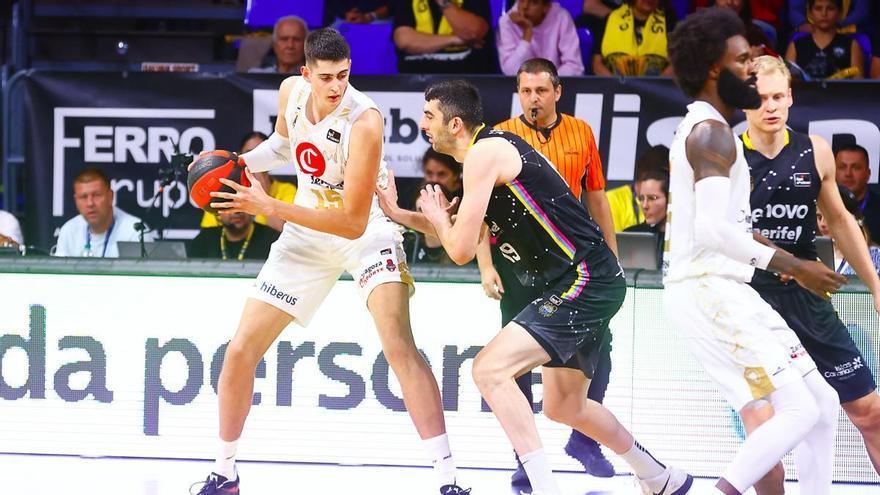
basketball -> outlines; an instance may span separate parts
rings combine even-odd
[[[222,202],[226,199],[211,197],[210,193],[215,191],[224,192],[235,192],[232,188],[221,183],[220,179],[225,178],[248,187],[250,183],[244,171],[244,166],[239,164],[237,153],[221,150],[215,150],[199,156],[192,166],[188,174],[188,186],[190,197],[198,206],[211,213],[217,213],[216,209],[210,206],[211,202]]]

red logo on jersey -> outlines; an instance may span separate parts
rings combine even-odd
[[[325,160],[322,154],[313,143],[303,142],[296,147],[295,154],[295,158],[301,170],[305,173],[319,178],[325,172],[326,166]]]

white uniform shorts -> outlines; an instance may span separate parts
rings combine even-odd
[[[806,352],[796,335],[779,315],[747,284],[720,277],[705,276],[666,284],[663,295],[663,307],[667,318],[680,332],[690,351],[718,386],[723,396],[735,410],[739,411],[749,402],[766,397],[774,391],[816,369],[816,365]]]
[[[342,273],[346,271],[353,277],[365,304],[373,289],[382,283],[397,282],[408,284],[411,296],[414,291],[413,279],[409,273],[403,248],[401,227],[384,217],[371,219],[363,235],[359,239],[351,240],[288,223],[278,240],[272,244],[269,255],[257,278],[250,297],[266,302],[293,316],[303,326],[307,326],[316,311]]]

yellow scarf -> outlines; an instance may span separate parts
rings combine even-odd
[[[667,58],[667,39],[665,15],[659,10],[651,14],[642,30],[642,44],[636,44],[635,27],[635,19],[631,8],[627,3],[610,13],[607,22],[601,46],[602,56],[607,57],[612,54],[619,53],[636,56],[654,55]]]
[[[447,35],[453,34],[452,28],[445,16],[443,16],[436,32],[434,29],[434,19],[428,3],[435,0],[412,0],[412,7],[416,23],[415,29],[419,32],[428,34]],[[464,0],[450,0],[461,8]]]

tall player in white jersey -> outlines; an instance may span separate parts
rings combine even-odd
[[[740,19],[728,9],[710,8],[687,17],[669,36],[670,57],[679,85],[686,94],[695,99],[678,129],[670,150],[671,167],[669,208],[664,261],[664,312],[679,329],[688,348],[718,386],[723,396],[739,412],[764,399],[772,404],[777,415],[756,429],[746,440],[716,485],[717,493],[736,495],[744,493],[787,453],[796,447],[802,493],[821,494],[830,492],[833,449],[836,427],[837,407],[823,408],[817,404],[834,404],[836,394],[821,377],[792,330],[748,284],[756,267],[790,275],[800,284],[827,299],[846,280],[817,262],[803,260],[753,239],[749,206],[750,176],[740,142],[727,123],[736,109],[760,107],[760,98],[754,84],[749,48]]]
[[[400,382],[405,405],[433,461],[441,495],[469,494],[455,484],[455,467],[449,447],[438,386],[432,372],[414,344],[409,319],[408,299],[413,287],[403,255],[401,229],[383,214],[375,197],[377,181],[382,175],[383,119],[374,102],[347,83],[351,64],[349,45],[336,29],[326,28],[310,32],[305,43],[306,64],[300,77],[291,77],[282,82],[279,93],[279,111],[274,133],[255,149],[242,155],[252,185],[248,188],[226,180],[235,193],[212,193],[221,200],[211,204],[220,209],[281,217],[287,222],[279,239],[273,246],[243,311],[239,326],[227,349],[219,382],[220,446],[215,467],[198,494],[238,495],[240,485],[234,463],[237,446],[251,403],[256,365],[268,348],[291,321],[306,325],[343,271],[351,273],[376,324],[385,356]],[[293,205],[269,197],[249,172],[267,171],[290,163],[296,163],[299,188]]]

